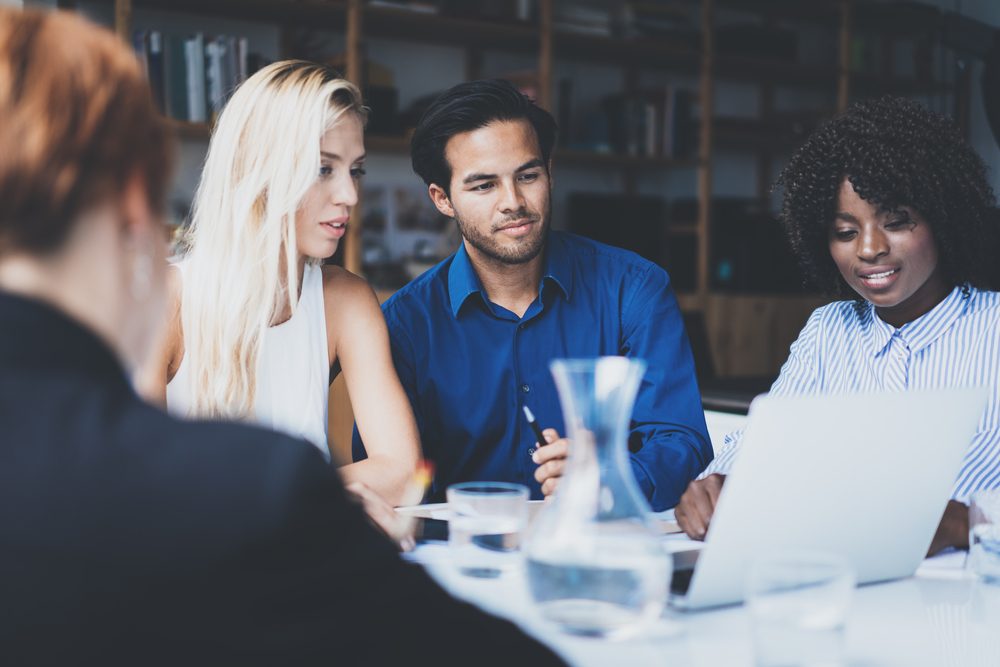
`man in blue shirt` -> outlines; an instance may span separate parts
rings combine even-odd
[[[631,462],[637,481],[655,511],[675,506],[687,485],[712,459],[691,353],[669,277],[662,269],[632,253],[551,229],[551,155],[556,129],[555,120],[505,81],[476,81],[455,86],[436,100],[422,118],[411,140],[413,170],[422,177],[437,208],[456,221],[464,241],[458,252],[399,291],[384,304],[395,367],[412,404],[426,456],[437,464],[431,502],[443,501],[446,486],[461,481],[509,481],[527,485],[536,499],[555,491],[571,443],[559,436],[566,429],[548,362],[553,359],[620,355],[645,359],[649,363],[633,412],[629,441]],[[525,404],[534,412],[549,442],[540,447],[521,413]],[[366,456],[356,428],[353,445],[355,461]]]

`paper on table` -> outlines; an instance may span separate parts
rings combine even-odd
[[[660,529],[662,535],[670,535],[684,532],[675,521],[668,521],[657,519],[656,523]]]
[[[398,513],[413,517],[446,520],[450,519],[450,511],[448,503],[436,503],[413,506],[395,508]],[[545,502],[543,499],[536,501],[528,501],[528,523],[531,524]]]
[[[968,552],[963,550],[947,549],[931,557],[924,559],[914,575],[918,577],[949,578],[959,578],[965,576],[965,569]]]
[[[396,511],[407,516],[443,520],[449,520],[450,512],[447,502],[430,504],[396,508]],[[673,519],[673,511],[668,511],[656,514],[656,523],[660,530],[662,535],[669,535],[682,532],[677,523]],[[528,523],[531,524],[546,501],[528,501]]]

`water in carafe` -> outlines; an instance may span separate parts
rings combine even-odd
[[[571,633],[602,636],[626,635],[636,632],[661,614],[673,568],[649,515],[650,509],[634,478],[627,450],[627,439],[632,410],[646,363],[621,357],[606,357],[586,360],[556,360],[551,363],[567,426],[570,445],[567,470],[552,501],[546,505],[529,532],[526,548],[528,578],[531,592],[543,615]]]

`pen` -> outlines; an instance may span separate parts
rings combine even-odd
[[[533,431],[539,446],[544,446],[548,443],[543,435],[542,431],[535,418],[528,406],[523,406],[523,410],[527,420]]]

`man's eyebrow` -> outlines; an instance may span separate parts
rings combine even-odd
[[[467,184],[482,180],[489,180],[497,178],[497,174],[491,174],[475,173],[471,174],[463,179],[463,184]]]
[[[530,169],[544,166],[544,161],[540,158],[536,158],[524,164],[517,169],[516,172],[524,171]]]

